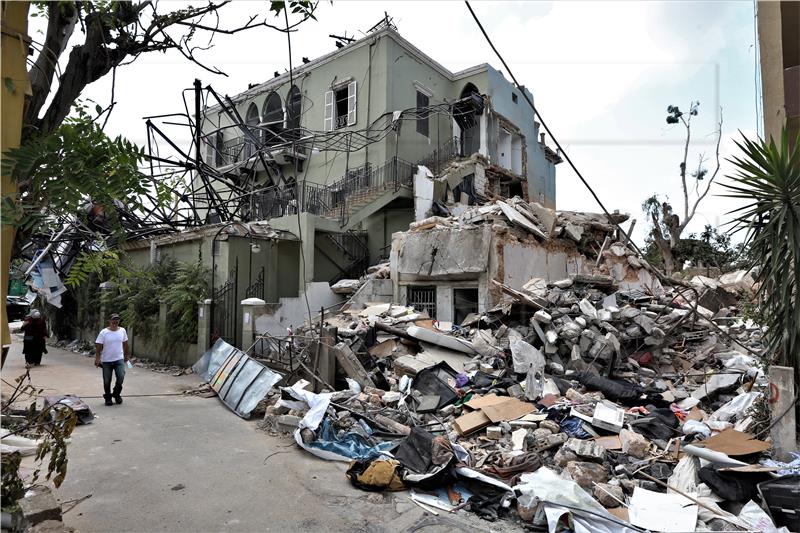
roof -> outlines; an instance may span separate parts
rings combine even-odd
[[[417,59],[427,64],[437,72],[451,81],[455,81],[487,70],[489,63],[482,63],[454,73],[433,59],[400,35],[397,31],[391,28],[384,28],[366,36],[329,53],[296,67],[292,68],[292,77],[298,77],[341,56],[368,45],[385,36],[391,37],[407,51]],[[267,81],[256,85],[247,90],[242,92],[231,98],[234,103],[249,100],[259,95],[272,90],[288,82],[290,78],[289,73],[286,72]],[[208,113],[220,109],[219,105],[209,106],[204,112]]]
[[[124,250],[132,250],[148,248],[153,243],[157,246],[169,245],[198,240],[213,236],[215,240],[222,241],[226,240],[230,237],[251,237],[255,239],[274,240],[297,240],[297,237],[284,230],[275,230],[266,222],[252,222],[218,223],[189,229],[176,233],[149,239],[142,239],[123,243],[120,247]]]

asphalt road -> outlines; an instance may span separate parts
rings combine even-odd
[[[318,459],[299,449],[290,437],[272,437],[257,428],[255,421],[244,421],[230,411],[217,399],[175,394],[201,383],[195,374],[176,377],[137,367],[126,372],[123,405],[107,407],[102,401],[102,376],[90,357],[51,347],[41,366],[31,369],[33,383],[47,394],[70,393],[85,398],[97,417],[91,424],[75,428],[69,448],[69,465],[65,482],[55,494],[62,503],[92,495],[64,514],[64,523],[82,532],[322,531],[361,531],[377,533],[395,531],[509,530],[500,523],[488,523],[471,516],[428,516],[407,499],[407,493],[367,493],[354,488],[345,477],[346,464]],[[8,382],[25,370],[20,344],[15,341],[3,371],[3,379]]]

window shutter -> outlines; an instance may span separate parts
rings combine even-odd
[[[325,94],[324,117],[324,131],[333,131],[334,127],[334,91],[326,91]]]
[[[356,106],[357,102],[356,89],[356,83],[357,82],[353,81],[348,84],[348,106],[347,125],[351,126],[356,124]]]

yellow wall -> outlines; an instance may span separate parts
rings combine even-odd
[[[15,2],[3,1],[1,9],[2,37],[0,48],[2,54],[0,100],[2,123],[2,135],[0,139],[0,149],[4,154],[8,149],[19,146],[25,98],[32,93],[26,67],[27,50],[31,41],[27,34],[27,22],[29,2]],[[2,254],[0,258],[0,295],[2,299],[0,319],[2,330],[3,359],[5,359],[5,347],[11,344],[5,305],[8,286],[8,273],[14,236],[14,228],[7,226],[2,227]],[[3,175],[1,191],[3,197],[16,192],[16,186],[7,176]]]

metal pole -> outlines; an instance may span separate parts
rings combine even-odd
[[[72,223],[67,223],[55,237],[51,238],[50,242],[39,255],[36,256],[24,274],[26,276],[34,269],[45,255],[49,252],[52,247],[54,242],[58,240],[72,225]]]

